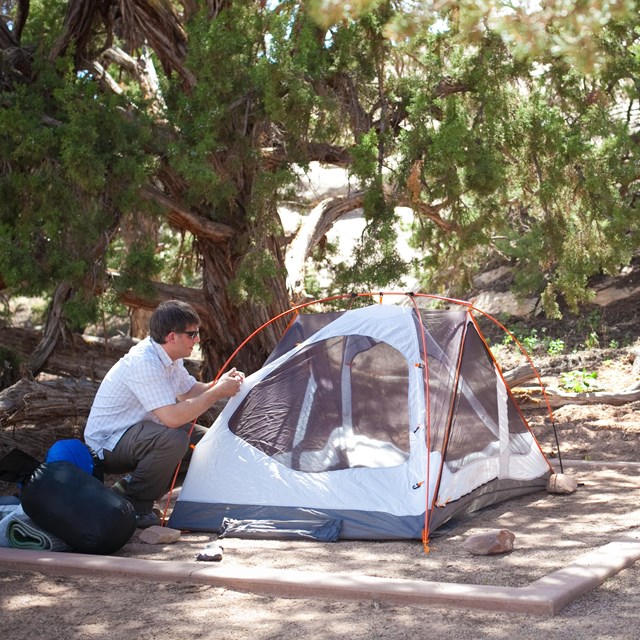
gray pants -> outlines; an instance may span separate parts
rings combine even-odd
[[[177,466],[182,462],[181,471],[186,469],[191,456],[191,445],[195,445],[204,435],[208,429],[196,424],[189,438],[190,423],[179,428],[169,428],[151,421],[145,421],[130,427],[119,440],[113,451],[104,450],[104,460],[105,472],[117,474],[131,472],[125,495],[137,512],[143,514],[151,511],[155,501],[168,490]]]

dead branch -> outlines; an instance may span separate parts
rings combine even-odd
[[[176,227],[191,232],[196,236],[204,238],[214,243],[223,243],[228,242],[235,236],[235,231],[230,227],[223,224],[210,221],[190,211],[182,206],[165,193],[154,187],[148,186],[142,190],[142,195],[167,209],[167,221]]]
[[[71,379],[59,380],[51,380],[40,382],[27,378],[23,378],[14,385],[0,393],[0,424],[4,427],[27,422],[36,424],[40,423],[49,424],[70,418],[81,420],[83,425],[90,410],[97,388],[97,384],[86,381],[80,381]]]
[[[526,363],[502,374],[504,378],[511,388],[517,387],[523,383],[533,379],[537,376],[530,363]]]
[[[62,282],[56,288],[48,315],[43,335],[41,340],[35,349],[31,354],[26,365],[26,369],[30,375],[37,375],[43,368],[47,360],[53,351],[63,330],[63,306],[72,294],[73,288],[69,282]]]
[[[546,394],[550,407],[555,408],[567,405],[588,405],[603,404],[619,406],[640,400],[640,389],[632,390],[625,390],[618,392],[611,392],[607,391],[599,392],[573,393],[567,393],[554,389],[546,388]],[[534,401],[539,402],[543,400],[542,390],[527,390],[527,397]]]

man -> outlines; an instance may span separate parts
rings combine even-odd
[[[173,472],[190,448],[189,432],[192,422],[219,400],[237,395],[245,375],[234,368],[222,375],[215,384],[199,382],[184,368],[183,358],[188,357],[199,340],[199,317],[191,306],[181,301],[171,300],[159,305],[150,318],[150,335],[136,345],[111,368],[100,385],[92,406],[84,434],[85,441],[103,461],[106,473],[131,473],[113,486],[134,505],[139,528],[161,523],[153,510],[154,502],[168,489]],[[192,442],[197,442],[207,430],[196,424],[192,434]]]

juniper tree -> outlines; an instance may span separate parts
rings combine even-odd
[[[323,210],[318,228],[322,230],[350,207],[363,207],[366,229],[353,261],[339,269],[336,287],[385,286],[413,267],[430,290],[464,281],[472,271],[499,256],[512,262],[521,291],[543,293],[550,313],[563,298],[574,308],[588,298],[588,277],[627,263],[638,244],[638,107],[639,25],[637,1],[565,9],[561,20],[546,7],[536,21],[516,7],[510,14],[492,11],[504,3],[355,2],[347,14],[340,3],[307,2],[98,0],[47,1],[5,0],[0,3],[0,280],[12,293],[57,293],[66,321],[84,322],[110,281],[106,265],[118,266],[123,290],[157,279],[162,257],[145,233],[124,246],[121,231],[149,218],[193,237],[201,263],[201,285],[181,293],[202,311],[207,375],[212,375],[253,329],[289,304],[278,203],[289,197],[296,170],[315,160],[344,166],[358,182],[358,192]],[[396,205],[410,205],[415,213],[415,239],[425,258],[410,266],[395,248]],[[259,366],[278,336],[275,326],[249,347],[240,366],[249,371]]]

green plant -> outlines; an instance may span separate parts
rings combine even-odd
[[[561,339],[554,339],[549,341],[547,352],[550,355],[558,355],[564,352],[565,348],[565,342]]]
[[[595,381],[598,375],[597,372],[589,372],[584,369],[564,372],[560,375],[560,387],[565,390],[576,393],[581,393],[601,389]]]
[[[620,345],[618,341],[614,339],[612,339],[611,341],[610,339],[609,345],[608,345],[610,349],[618,349]]]
[[[524,337],[521,342],[523,346],[529,354],[533,354],[539,345],[539,339],[537,333],[537,331],[534,327],[529,335]]]
[[[585,346],[589,349],[594,349],[599,348],[600,345],[598,333],[595,331],[591,331],[585,341]]]

